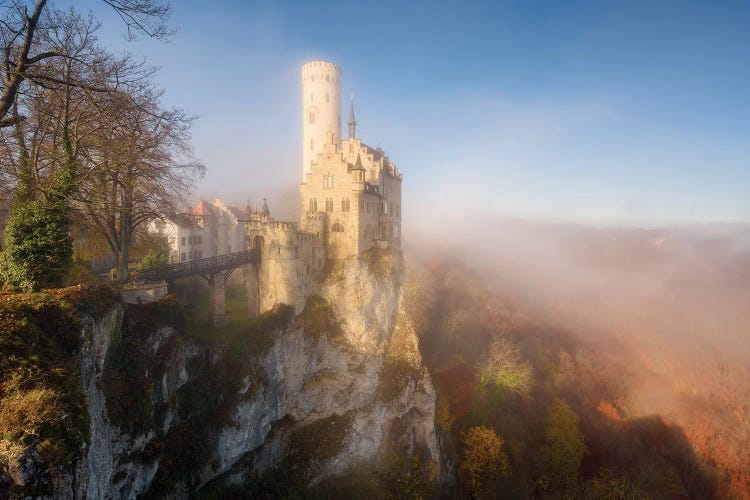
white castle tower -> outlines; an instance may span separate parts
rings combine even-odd
[[[302,66],[303,100],[303,163],[302,182],[305,182],[305,175],[310,172],[312,163],[322,151],[329,132],[333,132],[336,144],[340,139],[341,134],[340,95],[340,74],[338,66],[332,63],[324,61],[309,61]]]

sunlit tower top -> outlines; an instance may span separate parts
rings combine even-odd
[[[306,174],[310,171],[312,163],[323,149],[328,133],[332,132],[334,141],[339,142],[341,134],[340,95],[340,72],[338,66],[326,61],[311,61],[302,65],[303,108],[303,164],[302,179],[304,183]]]

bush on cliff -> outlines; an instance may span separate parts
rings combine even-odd
[[[62,202],[53,203],[30,200],[16,203],[11,211],[5,231],[5,247],[0,257],[0,278],[7,287],[25,292],[36,291],[44,287],[57,287],[63,285],[66,273],[72,262],[72,240],[69,233],[69,219],[67,206]]]
[[[308,299],[302,312],[298,318],[304,329],[305,334],[314,339],[318,339],[324,336],[330,339],[340,339],[343,335],[343,331],[334,309],[326,299],[318,295],[312,295]]]

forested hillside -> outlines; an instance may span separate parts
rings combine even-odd
[[[455,467],[456,495],[468,498],[525,497],[618,498],[747,498],[750,493],[750,382],[750,365],[739,347],[732,356],[726,339],[742,340],[743,330],[731,328],[744,320],[742,309],[713,309],[692,300],[699,286],[723,295],[738,292],[708,271],[695,281],[695,264],[686,271],[680,258],[669,259],[663,247],[652,252],[641,240],[624,243],[588,237],[585,244],[573,244],[578,260],[567,260],[565,272],[540,258],[535,264],[503,256],[468,263],[439,250],[417,253],[408,261],[403,303],[419,335],[421,350],[433,377],[437,394],[436,426],[445,456]],[[663,258],[671,263],[663,289],[644,298],[643,290],[611,275],[611,270],[645,280],[657,279],[643,269]],[[683,299],[683,313],[664,304],[677,304]],[[736,265],[739,261],[721,257],[720,263]],[[558,271],[538,280],[540,271]],[[587,285],[582,284],[576,272],[586,275]],[[712,320],[711,311],[723,313]],[[702,253],[694,262],[707,260]]]

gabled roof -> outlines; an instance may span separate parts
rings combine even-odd
[[[214,215],[213,211],[211,208],[209,203],[204,200],[200,200],[196,206],[192,209],[191,214],[198,216],[205,216]]]
[[[384,156],[384,152],[379,148],[375,149],[370,146],[363,143],[362,142],[362,147],[366,148],[367,153],[373,156],[373,161],[377,161],[382,157]]]
[[[196,221],[194,217],[188,214],[182,213],[168,215],[166,218],[178,226],[184,228],[191,227],[200,228]]]

